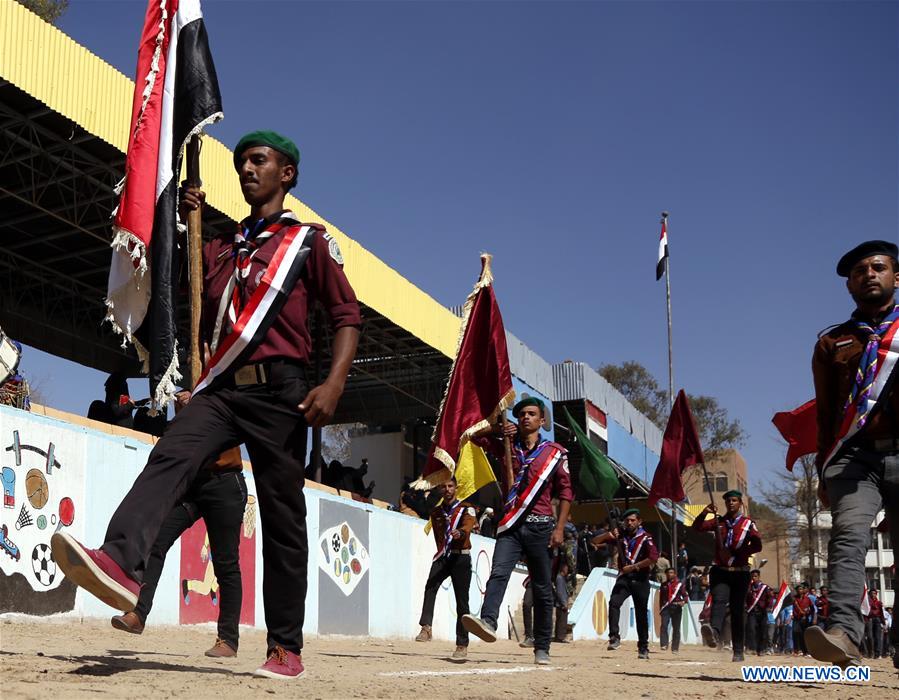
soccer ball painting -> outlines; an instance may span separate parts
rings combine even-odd
[[[50,547],[45,544],[39,544],[34,547],[32,554],[32,566],[35,577],[39,583],[45,586],[50,586],[55,579],[57,567],[51,553]]]

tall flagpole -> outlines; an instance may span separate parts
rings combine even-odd
[[[668,372],[669,394],[669,411],[673,408],[674,399],[673,361],[672,338],[671,291],[670,280],[670,242],[667,242],[667,222],[669,214],[664,210],[661,214],[661,223],[665,230],[668,249],[665,261],[666,298],[667,312],[668,346]],[[677,525],[676,504],[672,498],[671,502],[672,518],[672,545],[671,562],[677,573],[677,553],[678,549],[677,540]]]

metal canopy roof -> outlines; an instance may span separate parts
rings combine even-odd
[[[136,376],[138,367],[135,352],[122,348],[120,340],[103,321],[105,296],[110,259],[110,215],[117,202],[113,188],[123,175],[124,155],[117,148],[92,135],[74,121],[53,110],[6,80],[0,80],[0,303],[0,324],[12,337],[53,354],[103,371],[124,370]],[[361,344],[336,421],[378,424],[394,423],[436,414],[451,359],[363,303],[364,326]],[[234,227],[234,220],[209,205],[204,212],[204,237]],[[187,301],[182,307],[182,338],[187,336]],[[326,351],[322,362],[326,373],[328,359]]]

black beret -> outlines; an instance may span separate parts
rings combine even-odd
[[[622,514],[622,520],[628,517],[631,515],[635,515],[640,518],[640,511],[635,508],[631,508],[626,510]]]
[[[851,250],[841,257],[837,265],[836,271],[839,276],[845,277],[849,277],[852,267],[858,262],[868,257],[876,255],[885,255],[895,259],[899,258],[899,247],[894,243],[888,241],[878,240],[870,240],[862,243]]]

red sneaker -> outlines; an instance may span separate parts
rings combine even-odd
[[[269,653],[267,660],[263,665],[254,671],[253,676],[288,680],[302,677],[305,674],[301,656],[276,645]]]
[[[67,533],[61,532],[53,535],[51,539],[51,549],[54,560],[72,582],[86,590],[108,605],[124,612],[131,611],[136,607],[140,588],[140,584],[130,578],[112,558],[100,549],[90,549],[85,547]]]

